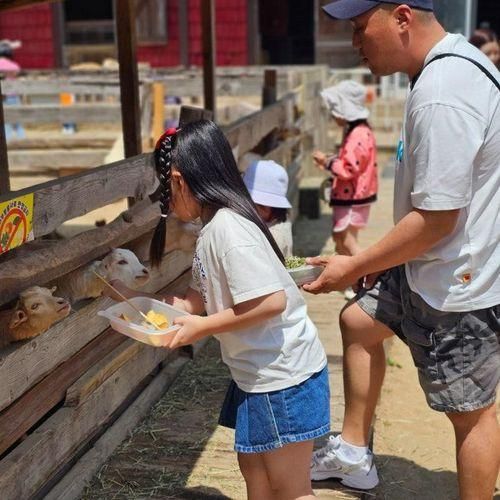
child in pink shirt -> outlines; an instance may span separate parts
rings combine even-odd
[[[371,204],[376,201],[378,184],[375,137],[367,121],[370,112],[364,105],[366,98],[366,87],[354,81],[344,81],[339,84],[324,90],[321,94],[324,100],[338,125],[344,128],[343,140],[338,155],[329,158],[323,153],[318,151],[313,154],[313,158],[318,167],[332,173],[332,184],[330,196],[330,204],[333,208],[333,226],[332,231],[337,253],[344,255],[353,255],[359,252],[358,231],[367,225]],[[350,299],[353,295],[351,291],[346,291],[346,297]]]
[[[367,121],[369,111],[364,105],[366,93],[365,87],[353,81],[346,81],[322,91],[322,96],[329,106],[330,110],[338,125],[344,127],[344,136],[338,155],[329,158],[318,150],[313,156],[315,163],[324,170],[331,172],[333,179],[329,204],[333,207],[333,236],[338,254],[353,255],[360,251],[357,239],[358,230],[366,226],[371,204],[376,201],[378,185],[376,155],[376,145],[374,135]]]

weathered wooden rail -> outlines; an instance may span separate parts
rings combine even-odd
[[[83,302],[66,318],[33,340],[11,345],[0,351],[0,486],[2,500],[15,500],[29,498],[77,498],[83,482],[75,479],[88,476],[101,464],[166,388],[176,373],[187,361],[179,353],[145,346],[113,332],[96,312],[112,304],[109,298]],[[150,155],[144,154],[109,165],[1,196],[0,203],[27,193],[34,193],[34,234],[37,239],[50,233],[66,221],[125,197],[135,198],[136,204],[109,224],[47,246],[36,241],[0,256],[0,306],[7,305],[25,288],[32,285],[44,285],[105,254],[113,247],[124,246],[133,249],[144,241],[158,221],[159,209],[149,198],[157,183]],[[295,130],[293,134],[264,155],[282,163],[288,168],[290,179],[290,197],[296,201],[305,133],[300,128],[305,119],[297,116],[297,94],[287,94],[274,104],[225,128],[225,133],[237,157],[241,157],[262,143],[262,139],[277,130]],[[192,252],[176,250],[167,254],[160,269],[153,270],[145,291],[184,290],[189,282]],[[95,443],[102,443],[97,450],[91,448]]]

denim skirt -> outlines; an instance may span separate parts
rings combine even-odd
[[[234,381],[230,383],[220,415],[219,424],[223,426],[235,429],[235,451],[241,453],[260,453],[280,448],[287,444],[310,440],[326,434],[330,431],[330,399],[328,375],[328,368],[326,367],[300,384],[286,389],[261,393],[251,393],[245,392],[238,388]]]

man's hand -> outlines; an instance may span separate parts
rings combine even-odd
[[[321,275],[312,283],[303,285],[303,289],[313,294],[328,293],[332,291],[341,291],[357,282],[360,277],[355,268],[352,257],[337,255],[329,257],[322,256],[306,259],[307,264],[316,265],[321,265],[326,268]]]

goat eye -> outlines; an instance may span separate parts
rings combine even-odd
[[[120,260],[118,263],[118,265],[126,265],[129,263],[125,260]]]
[[[40,304],[36,303],[31,305],[31,310],[35,310],[38,309],[38,308]]]

